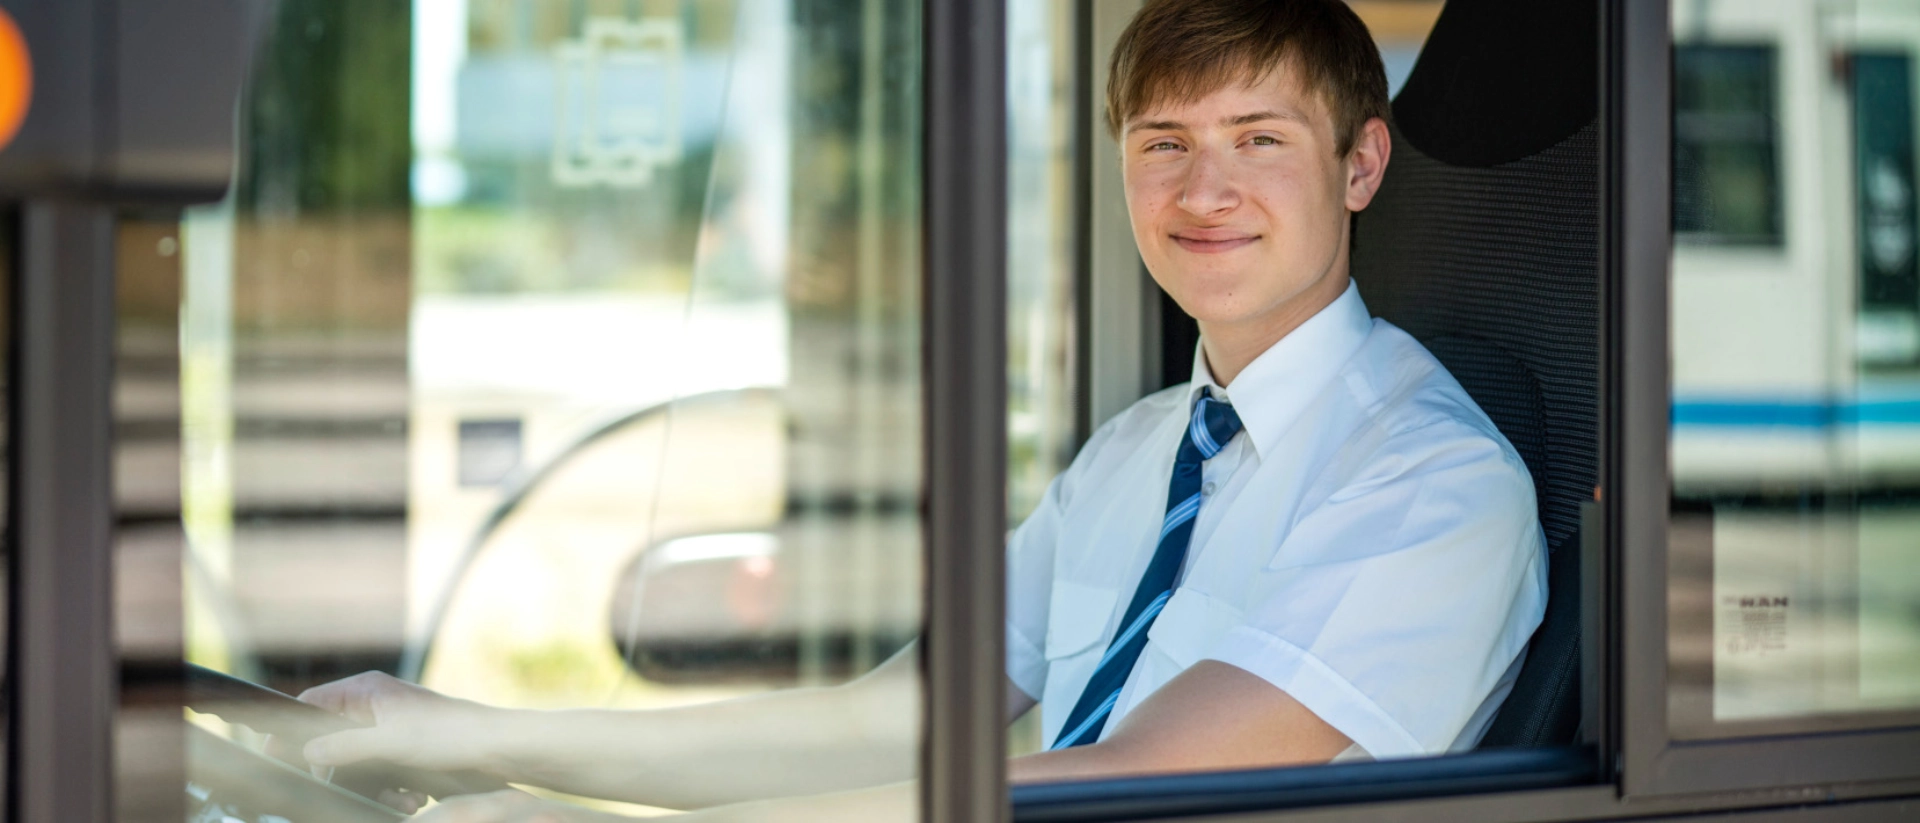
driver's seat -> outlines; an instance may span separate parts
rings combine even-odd
[[[1351,269],[1370,309],[1425,342],[1516,447],[1534,476],[1549,553],[1549,594],[1546,616],[1532,639],[1520,677],[1482,742],[1482,748],[1571,744],[1580,732],[1580,505],[1595,498],[1597,473],[1598,285],[1597,7],[1594,0],[1546,4],[1527,0],[1449,0],[1394,106],[1393,147],[1386,177],[1371,206],[1356,218]]]

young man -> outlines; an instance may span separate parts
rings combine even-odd
[[[1390,159],[1384,72],[1366,28],[1340,0],[1152,0],[1118,42],[1107,98],[1135,239],[1151,275],[1201,326],[1191,383],[1147,397],[1099,428],[1009,545],[1008,719],[1040,704],[1048,751],[1011,762],[1014,781],[1249,767],[1442,753],[1474,746],[1508,691],[1545,603],[1545,562],[1529,473],[1513,449],[1435,359],[1406,333],[1370,317],[1348,275],[1349,217],[1369,205]],[[916,702],[910,653],[851,685],[657,712],[509,712],[454,700],[378,675],[361,675],[303,696],[371,726],[313,741],[304,754],[317,765],[380,757],[437,769],[482,768],[512,781],[701,812],[714,819],[854,819],[912,813],[911,776]],[[441,820],[583,819],[592,813],[510,793],[446,802],[432,813]]]

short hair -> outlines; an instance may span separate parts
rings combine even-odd
[[[1379,52],[1366,26],[1343,0],[1149,0],[1120,36],[1112,56],[1106,95],[1108,127],[1117,140],[1128,119],[1166,103],[1194,101],[1236,82],[1260,82],[1282,65],[1292,64],[1304,89],[1319,96],[1333,117],[1337,154],[1346,156],[1367,119],[1390,117],[1385,71]]]

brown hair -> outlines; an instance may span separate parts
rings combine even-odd
[[[1390,114],[1384,68],[1379,53],[1363,21],[1341,0],[1149,0],[1121,35],[1113,53],[1106,94],[1108,127],[1116,139],[1129,118],[1170,101],[1193,101],[1236,82],[1259,82],[1284,63],[1295,66],[1304,89],[1319,95],[1333,117],[1338,155],[1349,153],[1360,129],[1369,118],[1387,119]]]

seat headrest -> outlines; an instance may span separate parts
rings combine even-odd
[[[1598,6],[1595,0],[1448,0],[1392,108],[1401,134],[1429,157],[1458,166],[1487,167],[1529,157],[1564,141],[1594,119],[1598,103]]]

